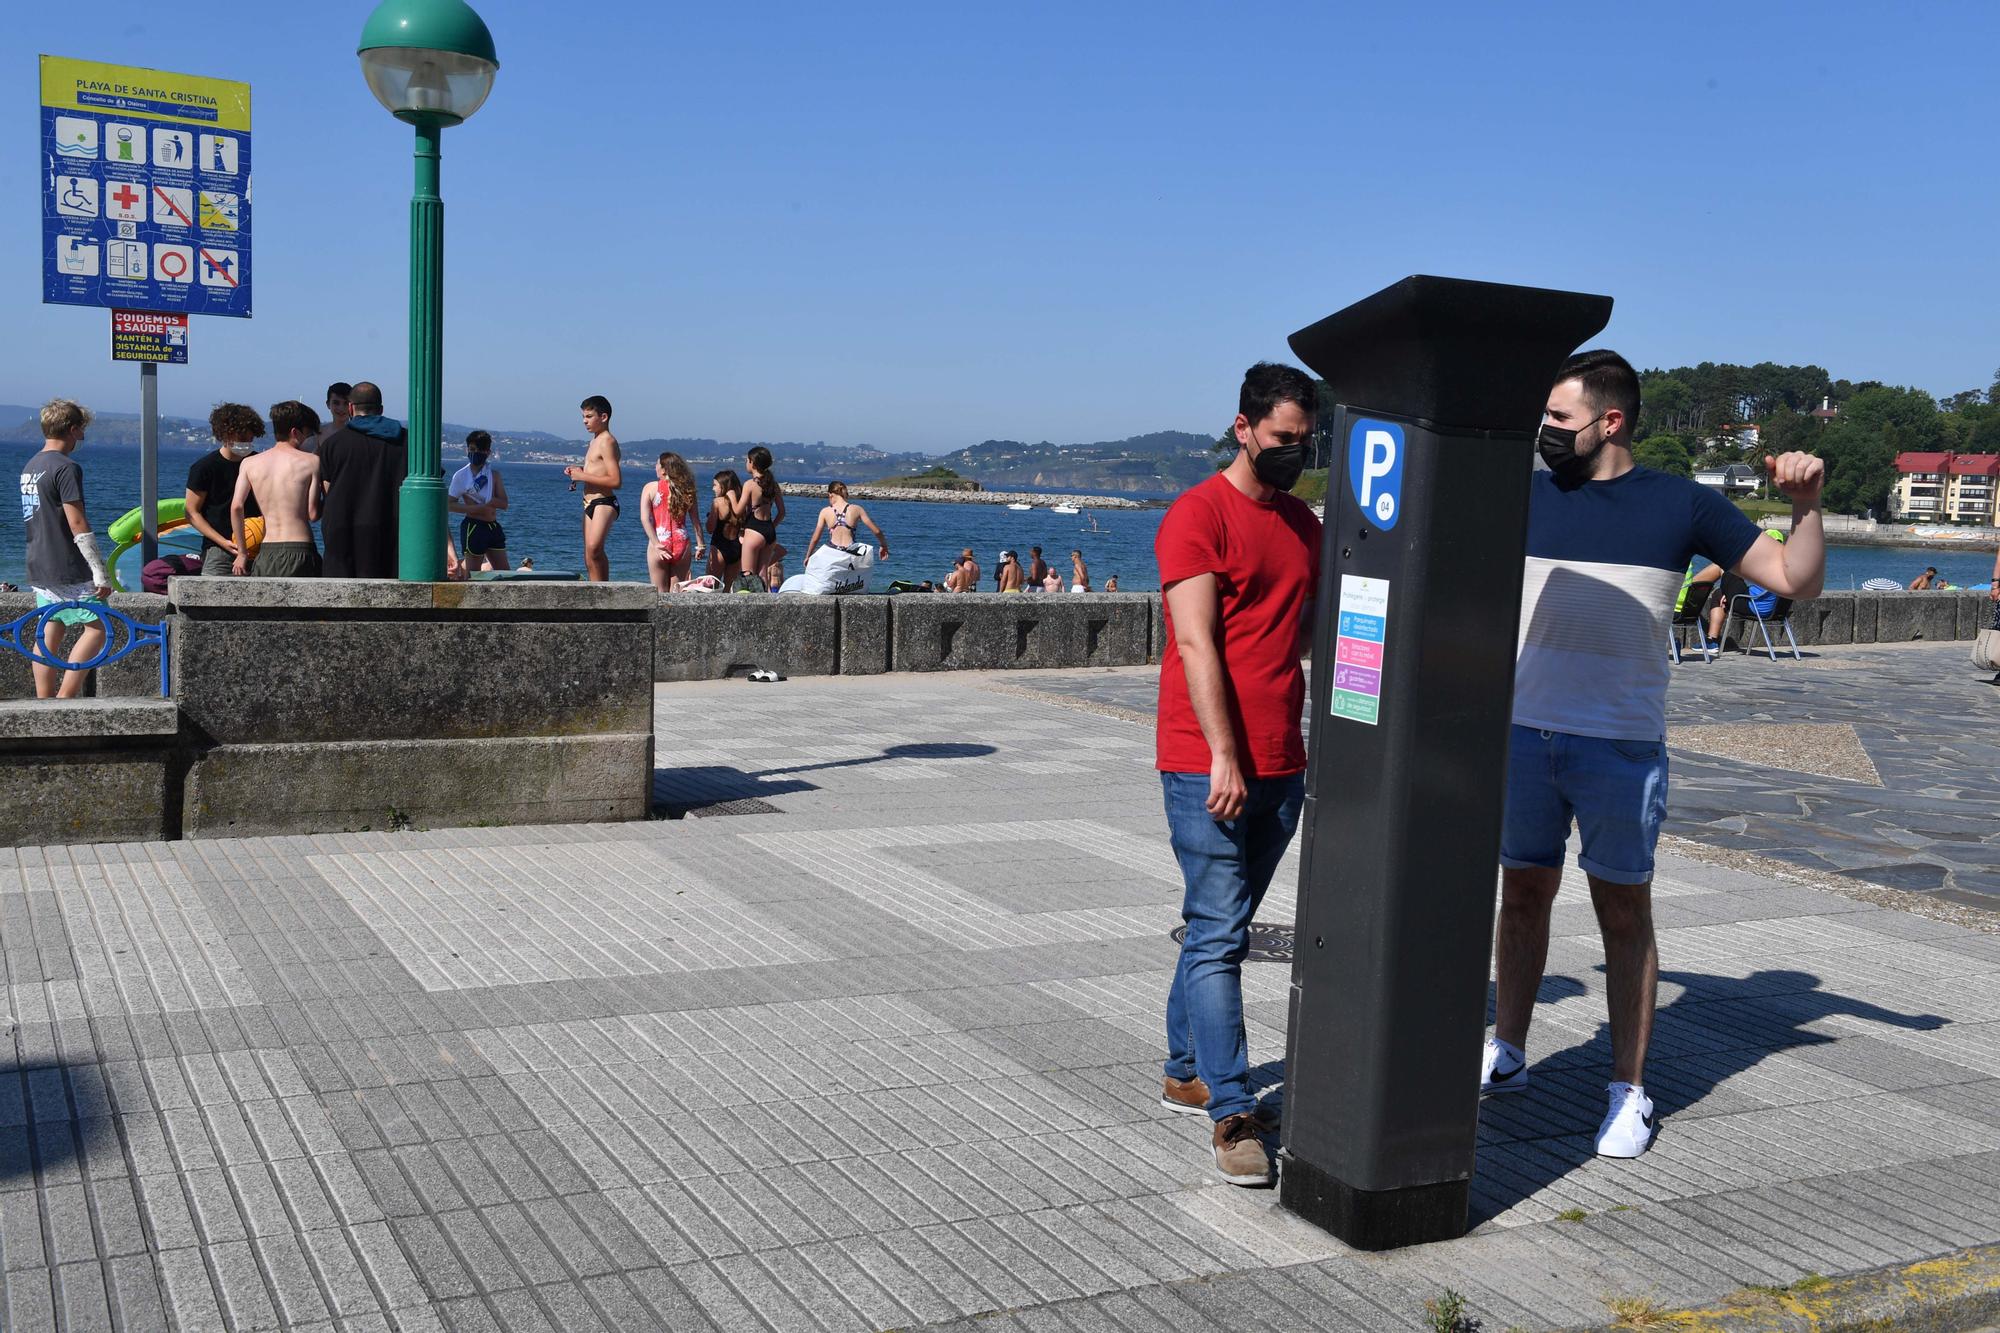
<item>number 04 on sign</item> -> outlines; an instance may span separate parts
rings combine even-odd
[[[1341,576],[1338,610],[1331,715],[1371,725],[1378,725],[1389,606],[1390,581],[1383,579],[1355,576]]]

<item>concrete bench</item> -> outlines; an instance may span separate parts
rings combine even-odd
[[[185,767],[177,705],[164,699],[0,700],[0,806],[8,815],[0,824],[0,845],[13,846],[60,843],[165,840],[180,836],[179,792]]]
[[[187,836],[236,836],[424,826],[642,820],[650,808],[653,707],[653,589],[642,585],[512,581],[432,584],[366,580],[180,579],[169,584],[176,613],[171,635],[175,691],[194,752],[185,787],[182,819]]]

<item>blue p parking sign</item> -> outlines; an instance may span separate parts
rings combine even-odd
[[[1393,529],[1400,515],[1400,484],[1405,445],[1404,428],[1394,423],[1359,417],[1350,428],[1347,471],[1351,496],[1366,518],[1383,530]]]

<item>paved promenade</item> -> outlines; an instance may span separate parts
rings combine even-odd
[[[660,822],[27,850],[0,858],[0,924],[15,1072],[0,1077],[0,1245],[7,1329],[700,1330],[1416,1329],[1448,1288],[1487,1331],[1597,1324],[1624,1310],[1699,1305],[1740,1289],[1911,1262],[2000,1239],[2000,936],[1977,910],[1956,922],[1863,900],[1897,894],[1827,874],[1862,897],[1694,859],[1668,858],[1659,885],[1663,1002],[1649,1082],[1662,1125],[1654,1151],[1628,1164],[1589,1155],[1607,1073],[1600,948],[1586,898],[1562,901],[1531,1053],[1535,1091],[1485,1108],[1471,1237],[1396,1254],[1359,1255],[1214,1175],[1200,1124],[1158,1109],[1159,1024],[1180,894],[1151,767],[1149,672],[684,684],[659,689]],[[1254,962],[1245,971],[1253,1064],[1281,1080],[1287,968]],[[1296,858],[1284,865],[1262,916],[1289,919]],[[1812,679],[1864,677],[1823,664]]]

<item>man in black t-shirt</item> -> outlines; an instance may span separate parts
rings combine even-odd
[[[202,574],[208,576],[231,576],[238,549],[230,534],[232,527],[231,507],[242,461],[255,451],[254,441],[266,433],[265,423],[254,409],[242,404],[223,403],[210,414],[211,433],[221,447],[197,460],[188,471],[184,510],[190,525],[202,534]],[[260,516],[253,496],[246,509],[246,517]]]

